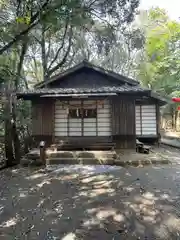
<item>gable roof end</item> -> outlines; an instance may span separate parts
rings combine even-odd
[[[101,67],[94,65],[91,63],[87,61],[84,61],[80,63],[71,68],[70,68],[63,72],[59,74],[54,76],[48,80],[46,81],[41,82],[35,85],[35,88],[40,88],[46,86],[46,84],[48,84],[56,81],[59,80],[64,77],[76,71],[86,67],[87,68],[94,70],[102,74],[104,74],[108,76],[116,79],[125,83],[127,83],[133,86],[135,86],[139,84],[139,82],[135,80],[122,75],[114,72],[112,71],[107,70]]]

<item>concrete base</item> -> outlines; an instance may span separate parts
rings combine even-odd
[[[114,161],[114,165],[121,166],[133,166],[135,167],[140,166],[151,165],[166,164],[170,164],[171,162],[167,159],[146,159],[148,160],[143,159],[145,160],[140,160],[124,161],[120,161],[116,160]]]
[[[164,157],[159,154],[157,149],[154,153],[147,154],[135,153],[134,150],[126,150],[118,149],[120,150],[112,151],[54,151],[50,150],[46,152],[46,165],[69,164],[98,165],[106,165],[129,166],[135,166],[155,164],[168,164],[170,163],[169,159]],[[27,165],[36,165],[40,165],[39,150],[37,149],[32,151],[26,156],[24,163]]]
[[[138,166],[143,165],[162,164],[167,164],[171,163],[171,161],[160,154],[159,155],[158,150],[157,148],[154,152],[153,149],[149,154],[135,153],[133,152],[135,151],[125,151],[117,150],[117,159],[115,159],[114,164],[120,166]]]
[[[170,137],[172,138],[162,138],[161,141],[162,144],[165,144],[172,147],[180,148],[180,139],[178,138],[174,138]]]

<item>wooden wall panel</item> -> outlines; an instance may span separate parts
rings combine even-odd
[[[32,129],[33,135],[52,135],[53,133],[53,122],[54,116],[53,105],[53,101],[49,100],[43,100],[45,101],[39,100],[37,100],[32,102]]]
[[[112,131],[113,139],[116,140],[119,148],[135,148],[135,101],[134,99],[129,97],[129,98],[119,96],[117,97],[113,97],[112,100]]]
[[[125,83],[124,82],[123,80],[121,81],[111,77],[108,77],[105,73],[105,75],[100,73],[96,71],[91,69],[85,68],[86,69],[82,69],[62,78],[51,83],[50,83],[48,87],[53,88],[78,88],[76,89],[83,88],[94,88],[103,87],[108,86],[106,87],[112,86],[112,87],[116,86],[120,86]]]
[[[32,133],[33,137],[35,135],[42,135],[42,114],[41,103],[38,101],[32,101]]]
[[[42,124],[42,134],[44,135],[53,136],[54,134],[54,101],[50,99],[47,100],[43,101],[42,102],[42,122],[41,120]]]

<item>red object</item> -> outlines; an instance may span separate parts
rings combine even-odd
[[[171,99],[173,100],[171,101],[176,102],[180,102],[180,98],[175,97]]]
[[[177,110],[180,111],[180,106],[178,106]]]

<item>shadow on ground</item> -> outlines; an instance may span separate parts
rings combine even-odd
[[[75,166],[67,168],[67,165],[65,170],[58,169],[44,173],[41,169],[16,168],[9,170],[5,170],[1,172],[0,207],[0,240],[21,239],[43,239],[60,239],[64,240],[85,239],[158,239],[180,239],[179,200],[179,181],[178,174],[180,170],[172,167],[118,168],[118,167],[102,172],[103,166],[99,167],[99,172],[95,167],[91,166],[77,167]]]

